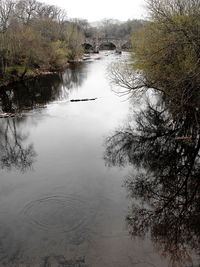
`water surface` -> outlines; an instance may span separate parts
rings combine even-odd
[[[130,110],[129,101],[116,95],[111,89],[107,76],[106,68],[109,63],[122,59],[113,53],[104,52],[101,59],[73,66],[60,75],[50,76],[21,84],[14,85],[5,91],[1,91],[1,106],[2,112],[8,112],[19,113],[16,117],[0,119],[0,147],[1,151],[0,162],[1,166],[0,175],[0,266],[84,266],[95,267],[106,266],[123,267],[136,266],[140,267],[153,266],[168,266],[169,259],[161,255],[150,240],[149,235],[142,239],[138,238],[132,238],[129,234],[126,218],[129,210],[130,201],[127,197],[127,190],[123,187],[124,177],[130,172],[130,166],[122,168],[118,167],[107,167],[103,158],[105,150],[105,139],[118,127],[126,122]],[[70,99],[85,99],[87,98],[98,98],[94,101],[70,102]]]

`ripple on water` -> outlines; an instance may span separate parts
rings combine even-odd
[[[23,210],[22,213],[26,220],[30,223],[35,227],[45,230],[53,231],[66,232],[71,232],[75,230],[88,224],[91,220],[95,212],[95,210],[90,207],[89,201],[83,200],[77,196],[69,195],[53,195],[51,196],[47,196],[31,202],[26,205]]]

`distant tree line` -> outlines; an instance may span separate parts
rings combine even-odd
[[[102,38],[110,38],[129,39],[131,35],[135,33],[138,30],[144,28],[147,22],[148,21],[141,20],[137,20],[135,19],[122,22],[118,20],[110,19],[105,19],[101,21],[97,22],[95,26],[92,26],[87,20],[83,19],[73,19],[72,21],[76,24],[78,28],[82,31],[87,38],[97,37]]]
[[[102,21],[102,25],[100,25],[100,30],[103,34],[104,37],[108,37],[124,39],[129,39],[131,35],[139,30],[139,29],[144,28],[145,24],[146,26],[146,21],[133,19],[134,20],[129,20],[125,22],[116,21],[111,19],[106,19]]]
[[[23,77],[25,74],[36,71],[36,69],[41,69],[56,70],[63,67],[66,63],[68,59],[73,59],[80,56],[83,53],[81,45],[84,39],[84,34],[78,28],[75,23],[70,22],[67,18],[65,11],[55,6],[42,3],[35,0],[0,0],[0,78],[3,79],[15,76]]]

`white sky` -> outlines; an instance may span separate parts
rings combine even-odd
[[[129,19],[137,18],[145,19],[146,15],[145,4],[145,0],[98,0],[100,1],[94,0],[39,0],[42,2],[55,5],[64,9],[65,9],[69,18],[79,18],[86,19],[90,22],[97,21],[105,18],[109,18],[118,19],[122,21],[125,21]]]

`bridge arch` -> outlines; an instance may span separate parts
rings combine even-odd
[[[122,50],[122,46],[129,41],[127,40],[120,39],[108,38],[87,38],[84,43],[85,44],[89,44],[87,45],[88,49],[90,44],[91,47],[89,48],[93,49],[93,52],[99,52],[97,51],[102,50],[102,47],[106,47],[106,45],[109,50],[110,48],[119,52]]]
[[[99,45],[99,50],[115,50],[117,48],[115,44],[114,43],[110,41],[111,42],[107,41],[109,42],[104,42],[102,41]]]
[[[89,52],[94,50],[94,48],[92,44],[88,43],[83,43],[82,46],[84,50],[84,51]]]

